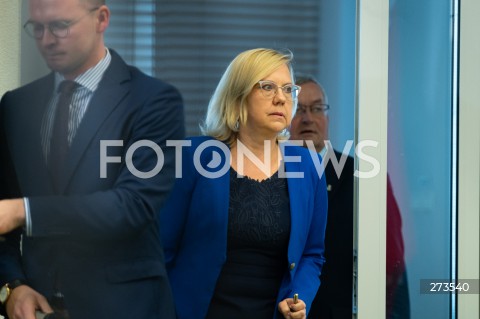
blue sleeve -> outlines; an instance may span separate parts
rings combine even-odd
[[[169,269],[174,260],[181,242],[191,203],[192,193],[195,186],[197,175],[192,163],[191,147],[187,146],[182,148],[182,166],[181,177],[177,177],[172,190],[165,204],[160,211],[159,224],[160,234],[164,250],[167,269]]]

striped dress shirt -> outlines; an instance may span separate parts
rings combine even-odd
[[[107,48],[106,56],[96,65],[73,80],[81,86],[74,91],[70,106],[68,129],[68,142],[70,146],[83,117],[88,108],[90,100],[98,86],[101,79],[111,60],[111,56]],[[55,73],[55,81],[54,90],[45,114],[42,121],[41,131],[43,154],[47,163],[50,151],[50,145],[58,100],[61,94],[58,91],[59,84],[66,79],[60,73]]]
[[[72,141],[89,106],[89,103],[103,76],[111,61],[111,54],[107,48],[105,57],[94,66],[74,79],[80,86],[74,91],[70,107],[68,129],[68,142],[70,146]],[[43,153],[46,162],[48,162],[50,150],[50,145],[55,117],[57,103],[60,95],[58,88],[61,82],[65,79],[63,75],[55,72],[55,80],[53,92],[42,121],[41,130],[41,141]],[[32,235],[32,225],[29,201],[28,198],[24,198],[25,214],[26,221],[25,228],[27,237]]]

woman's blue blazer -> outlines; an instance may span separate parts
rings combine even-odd
[[[183,152],[177,152],[176,168],[177,178],[169,198],[160,213],[159,224],[170,283],[172,287],[178,319],[194,319],[205,318],[220,273],[226,258],[229,199],[230,158],[228,145],[209,137],[194,137],[184,141],[182,146],[175,146]],[[324,238],[327,214],[327,196],[325,179],[320,156],[302,147],[293,145],[288,142],[281,142],[285,165],[285,173],[297,176],[287,176],[291,215],[291,228],[288,249],[288,262],[285,266],[285,274],[277,298],[277,303],[295,293],[306,303],[308,311],[320,284],[319,278],[324,261]]]

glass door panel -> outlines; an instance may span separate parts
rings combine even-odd
[[[388,174],[392,183],[392,194],[396,198],[400,214],[400,220],[387,211],[387,284],[394,279],[394,287],[387,291],[387,313],[390,305],[391,318],[449,318],[451,309],[451,295],[443,293],[428,293],[429,281],[424,281],[424,287],[420,289],[421,280],[449,281],[452,275],[452,247],[455,243],[452,233],[452,181],[455,177],[452,145],[456,143],[452,128],[454,117],[452,86],[454,50],[453,27],[453,5],[451,0],[390,0],[389,59]],[[399,247],[389,243],[388,235],[396,232],[403,235],[405,268],[403,270]],[[389,242],[395,243],[395,238]]]

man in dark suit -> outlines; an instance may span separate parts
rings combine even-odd
[[[326,261],[321,274],[321,284],[309,313],[309,319],[352,319],[354,249],[353,248],[354,176],[354,162],[353,158],[326,146],[325,142],[329,139],[328,131],[329,121],[328,114],[329,106],[327,96],[323,88],[317,80],[311,76],[305,75],[298,75],[296,83],[302,87],[298,100],[297,112],[292,120],[291,129],[291,140],[298,140],[311,141],[317,152],[325,158],[330,157],[325,168],[328,196],[328,214],[325,238],[325,255]],[[401,217],[388,178],[387,185],[387,281],[386,293],[387,318],[409,318],[409,304],[406,289],[403,241],[401,231]]]
[[[166,146],[167,140],[184,139],[183,108],[180,93],[171,85],[143,74],[136,68],[126,65],[117,53],[105,47],[103,35],[109,23],[110,13],[103,0],[29,0],[30,17],[25,26],[26,31],[36,39],[37,47],[53,73],[4,95],[0,104],[1,191],[0,197],[0,298],[10,318],[34,319],[36,309],[49,314],[52,310],[71,318],[174,318],[174,307],[164,265],[164,259],[156,222],[157,214],[173,183],[175,171],[175,148]]]

